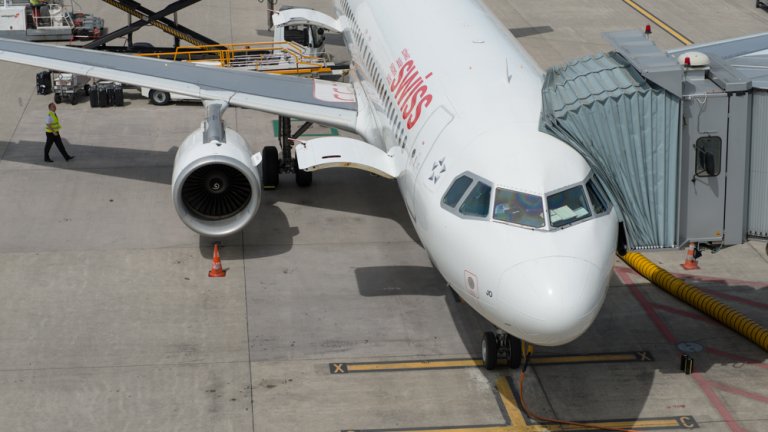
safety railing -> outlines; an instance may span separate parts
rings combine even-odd
[[[283,41],[281,42],[263,42],[224,44],[196,46],[181,46],[170,52],[149,53],[137,54],[143,57],[217,65],[222,67],[245,68],[258,71],[286,74],[301,74],[327,72],[331,70],[325,57],[305,55],[303,46],[294,42]]]

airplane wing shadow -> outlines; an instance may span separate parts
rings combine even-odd
[[[309,188],[299,188],[290,174],[281,175],[281,186],[275,191],[264,191],[260,210],[245,231],[220,240],[229,245],[247,245],[248,258],[257,258],[286,252],[292,248],[294,238],[302,227],[292,226],[288,216],[277,204],[288,203],[315,208],[319,210],[330,210],[394,220],[412,240],[418,242],[418,238],[409,219],[395,182],[374,176],[364,172],[350,169],[330,169],[315,173],[315,183]],[[50,153],[55,162],[50,164],[43,161],[43,141],[0,142],[0,149],[5,148],[0,164],[12,163],[81,172],[99,175],[170,185],[174,160],[178,147],[174,146],[165,151],[86,145],[80,145],[64,136],[63,141],[68,152],[77,158],[72,162],[65,164],[54,145]],[[211,245],[215,239],[200,237],[200,249],[202,257],[211,258]]]

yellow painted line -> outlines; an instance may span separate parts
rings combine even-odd
[[[499,377],[496,381],[496,386],[499,396],[499,400],[505,413],[505,419],[509,423],[498,425],[491,425],[427,428],[405,429],[375,429],[376,432],[476,432],[542,432],[565,431],[591,431],[595,428],[610,428],[640,430],[645,429],[688,429],[699,428],[693,417],[687,416],[650,419],[616,420],[584,422],[580,425],[574,425],[551,423],[532,423],[522,412],[518,404],[517,396],[511,388],[512,379],[508,377]],[[346,431],[347,432],[363,432],[366,430]]]
[[[439,429],[400,429],[392,430],[392,432],[462,432],[528,432],[530,429],[512,429],[508,426],[489,426],[485,427],[473,427],[461,428]],[[356,432],[355,430],[350,432]]]
[[[645,420],[602,422],[592,422],[584,423],[585,426],[567,425],[556,425],[559,430],[570,431],[577,431],[588,429],[586,426],[591,426],[596,428],[600,428],[604,427],[608,428],[629,429],[645,429],[668,428],[682,428],[676,419],[652,419],[650,420]],[[548,423],[546,426],[556,426]]]
[[[374,371],[399,370],[420,369],[454,368],[469,367],[478,367],[483,365],[482,360],[476,359],[469,359],[467,360],[426,361],[414,362],[376,363],[366,364],[348,364],[347,370],[351,372]]]
[[[636,11],[650,20],[659,27],[661,28],[679,41],[685,45],[690,45],[694,43],[658,18],[640,6],[632,0],[623,0],[625,4],[626,4],[636,10]]]
[[[513,427],[522,428],[526,427],[526,422],[519,407],[518,407],[516,399],[509,384],[509,380],[505,377],[501,377],[497,379],[496,384],[497,389],[501,398],[502,403],[510,421],[510,426]]]
[[[557,363],[574,363],[597,362],[618,362],[633,361],[637,360],[637,356],[634,354],[607,354],[599,355],[583,355],[567,356],[545,357],[532,357],[530,363],[534,365],[541,365]]]
[[[482,359],[451,359],[447,360],[432,360],[397,362],[346,363],[329,363],[331,374],[343,374],[347,373],[401,371],[479,367],[483,367]],[[545,365],[568,364],[622,362],[647,361],[652,361],[653,357],[647,352],[636,352],[632,353],[616,353],[550,356],[532,357],[531,365]]]

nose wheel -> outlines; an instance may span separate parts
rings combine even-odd
[[[496,332],[485,332],[483,336],[481,349],[482,351],[482,358],[484,365],[487,370],[492,370],[496,368],[499,358],[505,359],[508,367],[512,369],[516,369],[520,367],[522,358],[522,340],[500,330]]]

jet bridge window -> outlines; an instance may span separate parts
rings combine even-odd
[[[495,195],[493,218],[498,221],[508,222],[534,228],[541,228],[545,226],[545,222],[543,204],[542,198],[539,196],[497,187]]]
[[[455,207],[456,205],[469,187],[473,181],[473,179],[465,175],[463,175],[456,179],[443,197],[442,202],[445,205],[451,207]]]
[[[467,196],[459,209],[460,213],[467,216],[487,217],[490,203],[491,187],[483,182],[478,181],[474,187]]]
[[[721,170],[721,156],[722,142],[721,137],[713,136],[702,137],[697,140],[695,145],[696,155],[696,171],[695,175],[699,177],[715,177],[719,175]]]
[[[585,194],[582,186],[579,185],[551,195],[547,196],[547,203],[549,210],[550,224],[554,227],[562,227],[590,217],[591,215]]]

